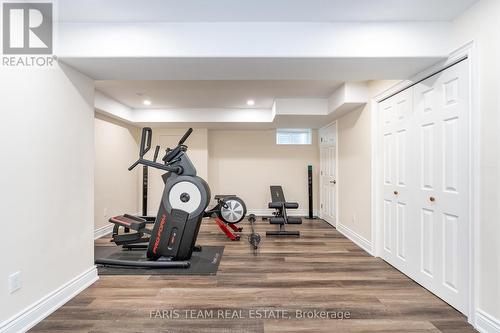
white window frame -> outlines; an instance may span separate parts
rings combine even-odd
[[[312,129],[308,128],[301,128],[303,129],[295,128],[280,128],[276,129],[276,144],[279,145],[312,145]],[[293,139],[294,135],[305,135],[303,134],[307,135],[307,139],[305,143],[292,142],[294,141]],[[289,142],[280,141],[280,136],[284,136],[285,135],[289,135]]]

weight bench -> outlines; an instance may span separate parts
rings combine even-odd
[[[302,219],[299,217],[290,217],[287,213],[287,209],[296,209],[300,206],[295,202],[287,202],[285,199],[282,187],[280,186],[270,186],[271,195],[272,201],[268,205],[269,208],[275,209],[273,216],[269,218],[270,224],[279,226],[279,229],[276,231],[267,231],[266,234],[268,236],[300,236],[300,231],[288,231],[285,229],[285,225],[290,224],[302,224]]]

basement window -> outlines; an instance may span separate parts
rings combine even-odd
[[[312,144],[312,129],[276,129],[276,144],[281,145],[308,145]]]

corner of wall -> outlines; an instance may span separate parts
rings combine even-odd
[[[478,309],[476,312],[476,320],[475,327],[479,332],[484,333],[500,333],[500,320],[482,310]]]
[[[337,222],[337,224],[336,229],[346,237],[349,239],[369,254],[373,256],[373,249],[372,242],[369,240],[360,235],[353,230],[339,222]]]
[[[58,309],[74,297],[90,286],[99,279],[96,266],[92,266],[91,268],[77,276],[60,287],[50,293],[21,312],[6,320],[0,324],[0,332],[11,333],[26,332]]]

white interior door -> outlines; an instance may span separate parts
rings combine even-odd
[[[336,125],[332,125],[320,131],[320,210],[320,217],[332,225],[336,226],[336,200],[337,202],[336,193],[337,185],[336,162],[337,151],[336,150]]]
[[[469,192],[469,165],[470,161],[469,150],[469,90],[468,61],[464,61],[414,86],[414,105],[419,149],[418,178],[418,186],[415,196],[418,213],[420,247],[417,255],[420,259],[417,280],[422,284],[462,312],[466,313],[468,298],[469,246]]]
[[[380,250],[382,258],[462,312],[467,313],[469,286],[468,282],[469,272],[469,171],[469,90],[468,61],[465,60],[386,100],[379,105],[380,119],[381,178],[380,191],[381,199],[379,205],[380,213],[379,234],[382,240]]]
[[[380,104],[382,134],[383,163],[382,192],[382,227],[383,243],[381,257],[405,273],[410,275],[411,269],[408,258],[410,245],[414,241],[415,225],[409,222],[410,217],[415,214],[410,203],[412,199],[412,191],[416,186],[415,172],[414,168],[415,162],[415,155],[413,151],[415,133],[411,125],[414,120],[412,97],[412,90],[408,89],[389,99]]]

